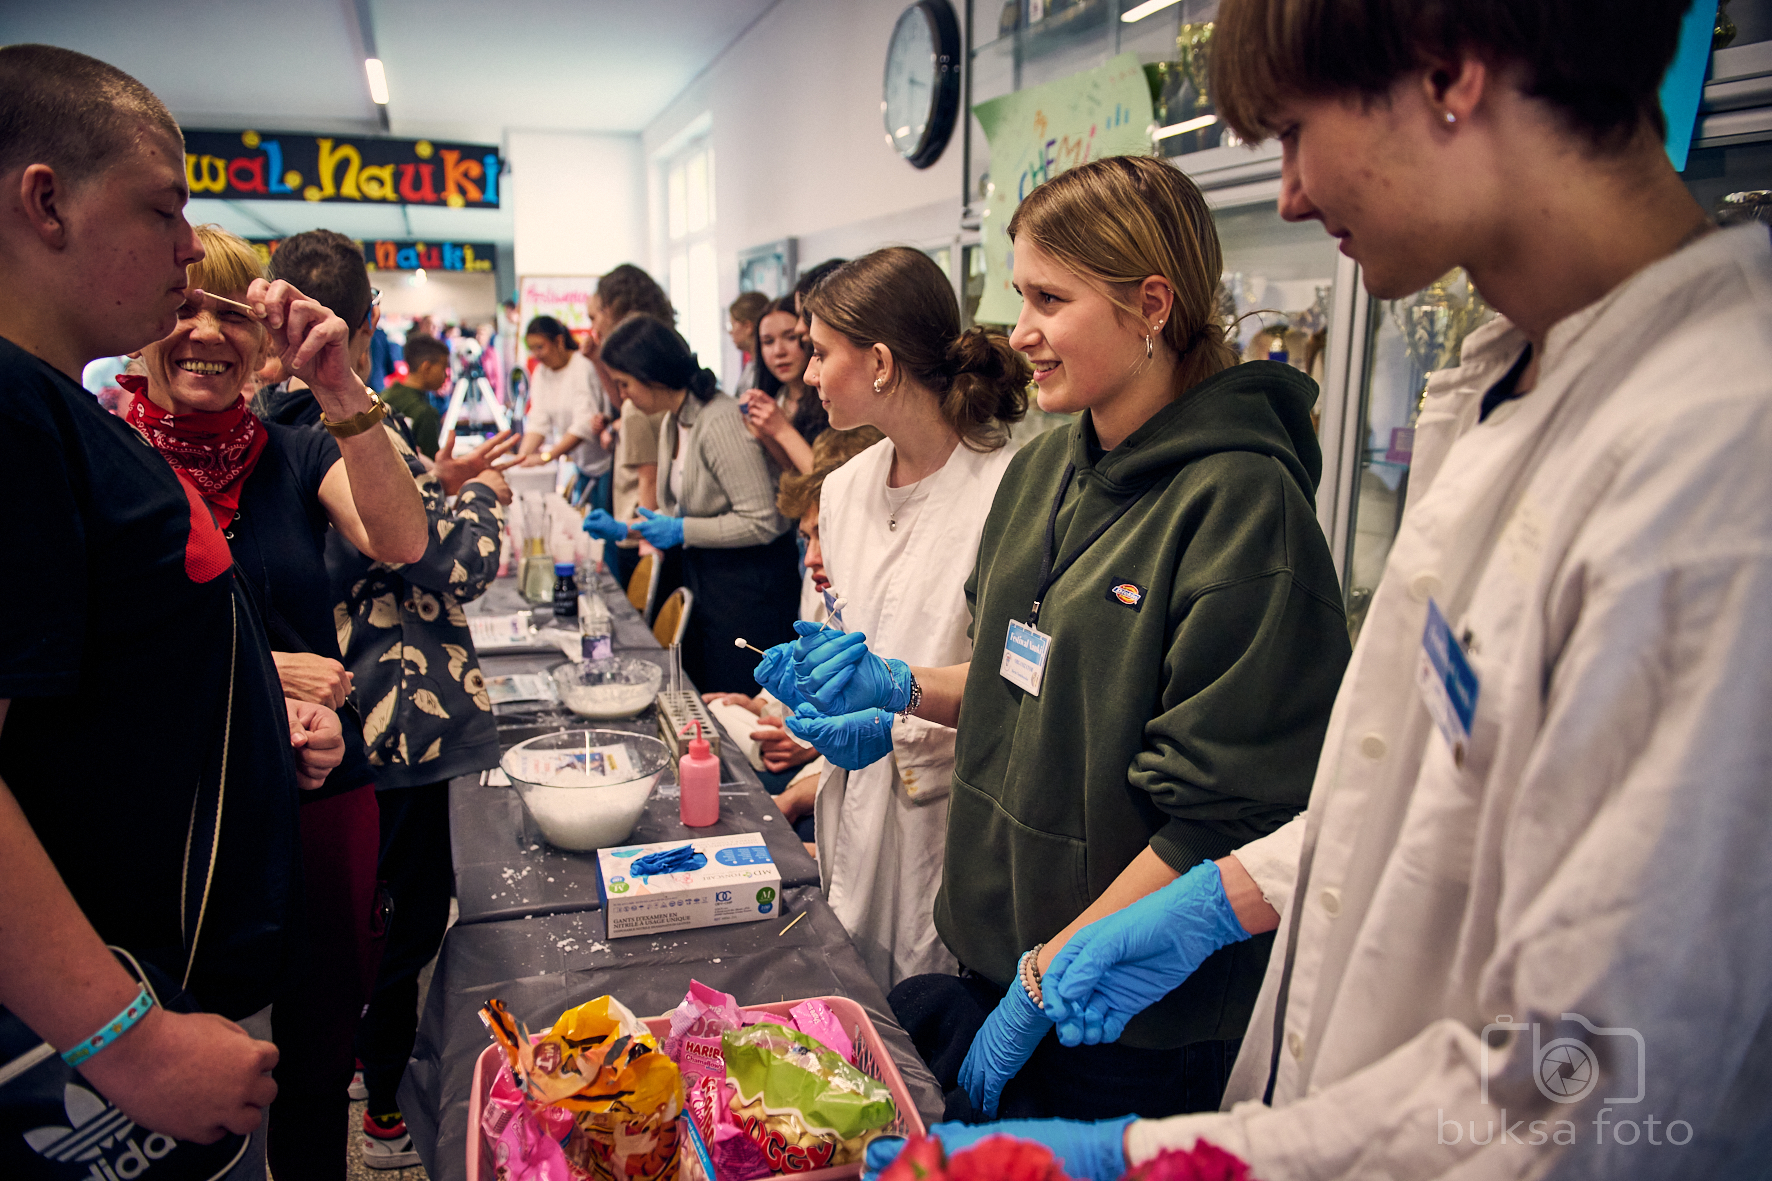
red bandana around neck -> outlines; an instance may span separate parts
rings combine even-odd
[[[127,418],[183,477],[195,486],[214,514],[216,524],[225,530],[237,512],[244,479],[251,473],[267,442],[269,434],[242,398],[227,410],[216,412],[194,412],[174,415],[162,409],[147,396],[147,378],[126,374],[117,381],[133,395]]]

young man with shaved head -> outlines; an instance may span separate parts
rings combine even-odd
[[[296,857],[297,787],[317,786],[342,753],[337,718],[322,706],[284,701],[260,621],[230,575],[231,553],[200,495],[120,419],[106,413],[77,383],[88,360],[134,351],[169,334],[183,304],[206,297],[187,288],[186,267],[203,255],[183,211],[188,195],[180,131],[163,105],[130,76],[70,50],[26,45],[0,48],[0,322],[0,426],[17,486],[31,501],[14,519],[14,552],[28,563],[0,585],[0,1007],[71,1062],[91,1087],[146,1132],[206,1143],[254,1131],[274,1094],[275,1047],[241,1028],[268,1029],[267,1007],[283,964]],[[255,283],[250,293],[291,371],[312,373],[344,343],[344,324],[287,286]],[[143,1004],[141,985],[105,945],[123,947],[143,964],[161,1004]],[[262,1148],[240,1153],[230,1177],[263,1175]],[[171,1011],[182,988],[201,1013]]]

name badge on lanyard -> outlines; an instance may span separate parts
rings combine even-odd
[[[1012,684],[1037,697],[1040,691],[1052,639],[1034,627],[1016,620],[1010,620],[1001,667],[1001,675]]]
[[[1462,769],[1478,697],[1480,685],[1462,646],[1454,636],[1436,602],[1430,599],[1416,678],[1424,703],[1452,753],[1455,765]]]

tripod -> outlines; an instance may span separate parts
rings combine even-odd
[[[454,383],[440,432],[445,435],[454,430],[465,406],[471,401],[482,403],[500,431],[509,430],[511,422],[509,411],[498,399],[478,359],[473,359]],[[480,418],[472,415],[470,421]]]

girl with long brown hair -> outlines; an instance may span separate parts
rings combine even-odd
[[[1307,377],[1280,363],[1235,364],[1214,311],[1222,260],[1208,208],[1191,180],[1154,158],[1109,158],[1078,167],[1032,191],[1011,220],[1015,281],[1026,302],[1010,341],[1031,360],[1043,410],[1079,414],[1074,424],[1035,439],[1010,462],[986,522],[966,592],[977,653],[971,662],[917,667],[871,655],[855,634],[804,637],[795,663],[804,705],[800,731],[819,747],[893,728],[894,712],[958,728],[944,876],[933,919],[944,943],[967,974],[912,977],[892,991],[893,1008],[950,1094],[950,1115],[1109,1117],[1214,1107],[1261,981],[1269,939],[1228,946],[1104,1045],[1063,1045],[1040,1001],[1039,974],[1074,932],[1289,820],[1302,805],[1349,648],[1336,574],[1313,508],[1321,457],[1309,416],[1317,391]]]

